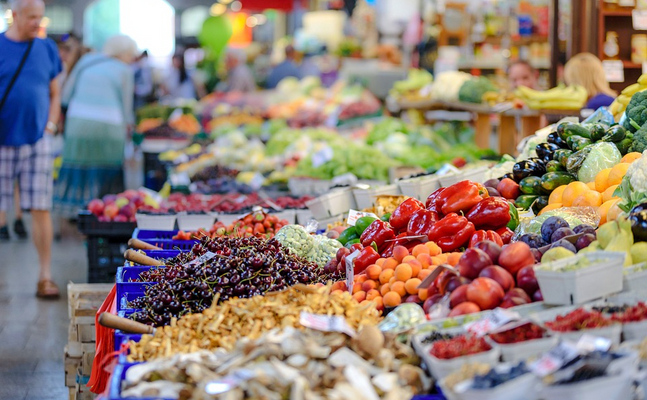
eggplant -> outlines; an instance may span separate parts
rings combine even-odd
[[[565,140],[564,140],[555,132],[553,132],[548,135],[547,140],[548,143],[557,145],[559,148],[564,149],[569,149],[569,147]]]
[[[549,161],[553,159],[553,155],[556,150],[557,150],[561,148],[557,145],[552,143],[542,143],[538,145],[537,145],[535,150],[539,158],[543,160]]]
[[[514,177],[513,173],[506,173],[506,174],[502,176],[499,178],[497,179],[500,181],[507,178],[510,179],[514,180]]]
[[[523,179],[528,176],[542,176],[545,172],[545,166],[538,164],[535,160],[537,159],[528,159],[516,163],[513,167],[513,171],[512,173],[515,181],[519,182]]]
[[[631,223],[633,235],[636,242],[641,241],[647,241],[647,203],[642,203],[642,204],[635,206],[631,211],[629,215],[629,220]]]

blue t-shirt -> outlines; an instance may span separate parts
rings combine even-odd
[[[62,65],[55,43],[50,39],[35,39],[30,53],[21,72],[9,94],[4,106],[0,111],[0,146],[18,146],[35,143],[43,136],[49,115],[50,97],[50,83],[62,70]],[[28,42],[16,42],[8,39],[3,32],[0,36],[0,99],[4,96],[8,86],[17,69],[28,47]]]
[[[615,98],[603,93],[599,93],[591,98],[587,103],[585,107],[587,109],[597,110],[600,107],[609,107]]]

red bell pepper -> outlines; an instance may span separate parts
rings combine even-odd
[[[502,240],[504,245],[510,243],[513,236],[514,236],[514,232],[509,228],[508,227],[504,227],[497,230],[496,231],[500,236]]]
[[[431,211],[438,213],[440,216],[442,213],[441,209],[443,204],[438,200],[441,200],[441,196],[445,189],[446,188],[439,188],[431,194],[428,197],[426,201],[426,208]]]
[[[455,213],[450,213],[434,225],[428,236],[429,240],[433,241],[441,248],[443,252],[452,252],[468,244],[471,237],[475,231],[474,223],[469,222],[466,218]]]
[[[380,258],[380,254],[371,246],[363,248],[354,260],[354,274],[358,274],[362,272],[369,266],[373,264]]]
[[[468,247],[473,247],[476,243],[487,240],[491,241],[499,245],[499,246],[503,246],[503,242],[501,236],[497,232],[488,230],[489,231],[481,230],[477,230],[472,236],[469,243]]]
[[[433,225],[439,220],[438,213],[425,209],[421,209],[414,213],[409,221],[407,228],[407,234],[411,236],[422,235],[428,235]]]
[[[372,222],[364,231],[360,237],[360,243],[365,247],[369,247],[373,243],[377,244],[376,245],[380,252],[391,244],[385,241],[395,238],[395,232],[388,223],[378,219]]]
[[[390,217],[389,222],[394,229],[398,231],[406,228],[412,216],[416,211],[421,210],[425,208],[423,203],[418,200],[414,198],[409,198],[402,202],[393,212]]]
[[[360,250],[360,252],[363,248],[363,245],[362,247],[361,243],[356,243],[352,245],[351,245],[350,249],[351,253],[355,251],[356,250]]]
[[[443,214],[455,213],[461,211],[466,212],[481,201],[489,196],[487,191],[483,185],[467,180],[465,180],[448,187],[439,195],[439,199],[437,201],[443,204],[441,210]]]
[[[467,219],[473,223],[477,229],[494,230],[507,226],[511,219],[509,203],[502,197],[490,197],[481,201],[468,211],[466,215]]]

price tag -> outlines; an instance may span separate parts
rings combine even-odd
[[[605,73],[605,76],[608,82],[624,82],[625,78],[624,77],[624,67],[622,61],[618,60],[604,60],[602,62]]]
[[[346,282],[349,293],[353,294],[352,293],[353,286],[354,282],[354,259],[358,256],[360,252],[359,250],[355,250],[355,251],[345,258],[346,270]]]
[[[320,150],[316,152],[312,156],[312,166],[316,168],[324,164],[325,164],[333,159],[334,153],[333,149],[329,146],[325,146]]]
[[[183,114],[183,112],[181,108],[177,108],[171,113],[168,119],[169,122],[172,122],[178,120]]]
[[[588,334],[584,334],[578,341],[576,346],[580,353],[587,353],[595,351],[601,351],[605,352],[609,350],[612,344],[611,340],[607,339],[608,338],[596,337]]]
[[[553,348],[536,361],[530,364],[529,369],[536,375],[540,377],[544,377],[558,370],[572,360],[579,356],[578,348],[571,342],[567,341],[563,341]]]
[[[356,333],[348,324],[343,316],[333,316],[314,314],[306,312],[301,312],[300,317],[300,324],[308,328],[326,332],[339,332],[344,333],[351,337],[354,337]]]
[[[647,10],[641,10],[636,9],[632,10],[632,24],[634,29],[637,30],[647,30]]]
[[[370,216],[379,219],[376,215],[372,213],[359,211],[351,209],[350,208],[349,213],[347,220],[347,225],[352,226],[354,226],[357,220],[362,217],[366,216]]]
[[[497,308],[489,315],[482,319],[465,325],[467,331],[478,336],[482,336],[500,327],[509,323],[509,322],[521,319],[520,315],[516,312],[501,308]]]
[[[459,275],[459,272],[451,266],[446,264],[437,266],[419,285],[417,289],[423,289],[428,288],[443,271],[447,270],[456,275]]]
[[[208,251],[204,254],[189,262],[183,265],[183,267],[186,267],[196,265],[200,265],[208,261],[216,256],[216,254]]]
[[[186,172],[182,172],[180,173],[173,174],[169,177],[169,181],[170,181],[172,186],[187,186],[191,184],[191,180],[189,176]]]

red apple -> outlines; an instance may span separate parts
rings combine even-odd
[[[531,303],[532,301],[525,291],[519,288],[514,288],[505,294],[505,295],[501,304],[501,308],[508,308],[520,305]]]
[[[492,241],[486,240],[475,244],[474,247],[483,251],[489,256],[493,264],[498,264],[498,260],[502,250],[500,246],[496,243]]]
[[[443,296],[439,294],[436,294],[432,296],[428,298],[427,298],[423,304],[423,310],[427,315],[432,307],[443,299]]]
[[[523,242],[517,242],[504,246],[499,258],[499,264],[514,276],[515,276],[520,269],[526,266],[535,264],[535,259],[528,245]]]
[[[462,315],[476,313],[482,311],[477,304],[467,301],[469,302],[464,302],[458,305],[456,308],[452,309],[448,316],[450,317],[454,317]]]
[[[472,279],[477,278],[479,274],[484,268],[493,264],[489,256],[483,251],[477,248],[468,248],[460,258],[457,265],[460,275]]]
[[[131,198],[131,203],[135,205],[135,207],[139,208],[145,204],[145,198],[142,196],[138,194],[132,200]]]
[[[113,218],[114,223],[115,222],[128,222],[128,218],[123,215],[119,214]]]
[[[499,283],[503,290],[506,292],[514,287],[515,282],[513,277],[508,271],[503,268],[499,266],[490,266],[485,268],[480,272],[479,277],[485,277],[490,278]]]
[[[135,215],[136,211],[136,207],[131,203],[125,205],[119,209],[119,215],[122,215],[128,219],[129,219]]]
[[[465,285],[471,282],[471,280],[465,277],[461,276],[455,276],[455,275],[450,278],[449,279],[445,287],[445,293],[451,293],[459,287],[463,285]]]
[[[118,214],[119,212],[119,208],[113,203],[109,204],[107,204],[104,208],[104,216],[110,219],[114,219]]]
[[[532,296],[533,301],[535,301],[539,302],[544,300],[542,295],[541,290],[537,290]]]
[[[534,270],[534,266],[526,266],[519,270],[517,274],[517,286],[522,289],[530,296],[536,292],[539,288],[538,282],[535,276]]]
[[[493,309],[500,304],[504,296],[504,292],[501,286],[495,280],[485,277],[479,277],[474,280],[468,285],[467,292],[467,297],[468,301],[473,302],[479,306],[482,310]]]
[[[454,308],[460,304],[467,301],[467,291],[468,285],[466,284],[460,286],[453,291],[450,296],[450,308]]]
[[[102,200],[98,199],[92,199],[88,204],[88,210],[93,214],[96,216],[99,216],[103,214],[104,208],[104,204]]]
[[[433,284],[429,286],[427,294],[428,299],[435,295],[441,294],[440,293],[438,287],[436,283],[433,283]]]
[[[131,189],[129,189],[125,191],[121,194],[130,200],[134,199],[136,197],[134,196],[139,196],[139,192],[135,190]]]

